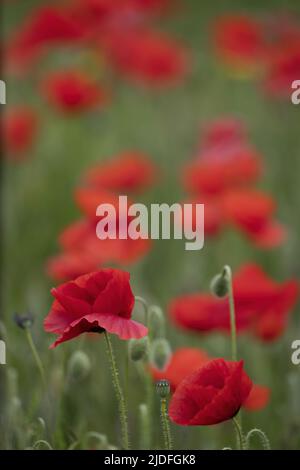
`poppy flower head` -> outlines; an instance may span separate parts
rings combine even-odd
[[[4,146],[5,150],[9,155],[11,159],[18,160],[22,158],[23,154],[31,148],[36,133],[37,125],[37,116],[32,108],[25,106],[18,106],[20,107],[11,108],[8,112],[4,114],[3,125],[3,130]]]
[[[233,190],[229,191],[223,195],[221,203],[222,208],[222,212],[226,221],[233,224],[245,233],[254,243],[263,248],[272,248],[281,244],[285,240],[286,232],[283,226],[272,219],[276,208],[276,204],[272,197],[260,191],[249,189],[242,189],[240,190]]]
[[[128,151],[120,154],[108,161],[99,164],[92,168],[87,172],[86,179],[87,183],[93,186],[126,194],[132,192],[138,192],[150,186],[155,180],[158,174],[158,171],[155,166],[147,156],[137,151]]]
[[[119,200],[118,196],[114,193],[105,189],[100,188],[86,187],[80,187],[74,190],[74,197],[76,204],[81,211],[90,219],[96,218],[96,211],[98,206],[102,204],[110,204],[115,210],[117,218],[118,216],[118,210]]]
[[[79,251],[74,251],[72,252],[64,252],[58,255],[52,257],[47,261],[46,266],[46,272],[49,277],[57,281],[61,281],[72,280],[82,275],[97,269],[97,262],[94,257],[90,256]]]
[[[53,73],[47,76],[42,85],[42,90],[47,100],[60,111],[71,114],[85,111],[96,108],[100,108],[107,104],[108,98],[107,92],[87,75],[81,71],[73,70],[66,70]]]
[[[287,325],[289,314],[297,301],[299,290],[298,281],[292,280],[282,283],[278,283],[269,278],[259,266],[254,264],[246,264],[233,276],[233,285],[236,314],[236,325],[239,332],[249,331],[263,341],[273,341],[283,334]],[[197,331],[202,333],[214,331],[226,332],[230,331],[228,298],[219,299],[210,294],[199,293],[181,296],[171,301],[169,308],[170,317],[178,326],[193,331]]]
[[[274,97],[281,98],[290,97],[291,93],[291,85],[300,75],[300,36],[296,43],[292,43],[278,48],[271,52],[268,62],[268,65],[264,82],[264,88],[269,95]]]
[[[180,348],[174,352],[168,364],[166,369],[163,371],[157,369],[153,367],[151,369],[151,374],[154,380],[157,381],[164,379],[166,379],[170,384],[172,392],[174,392],[180,383],[189,375],[193,372],[201,367],[210,360],[206,352],[195,348]]]
[[[59,238],[59,243],[65,254],[71,256],[65,256],[55,261],[61,261],[68,273],[69,268],[75,264],[85,269],[79,274],[83,274],[91,270],[86,271],[85,266],[88,267],[92,261],[94,267],[105,266],[114,263],[124,266],[135,262],[148,253],[152,245],[150,239],[138,239],[134,240],[130,238],[124,239],[114,239],[108,238],[104,240],[97,239],[96,230],[97,220],[81,219],[68,226],[61,234]],[[63,267],[59,262],[61,269]],[[117,224],[116,230],[119,229]]]
[[[236,362],[226,361],[223,359],[214,359],[187,377],[180,383],[172,397],[169,408],[169,415],[171,420],[177,424],[182,425],[211,425],[226,421],[232,418],[236,415],[250,393],[252,386],[252,382],[243,369],[243,361]]]
[[[211,152],[205,154],[201,154],[201,157],[187,165],[184,170],[183,177],[184,185],[188,191],[194,194],[212,196],[220,195],[224,191],[233,187],[240,187],[256,181],[261,173],[261,160],[260,155],[249,147],[242,147],[240,148],[230,149],[230,152],[226,154],[226,158],[221,158],[223,154],[219,150],[217,153],[217,158],[213,157]]]
[[[224,158],[224,149],[231,151],[237,147],[244,146],[247,142],[247,134],[244,123],[239,119],[231,117],[227,117],[225,118],[221,118],[209,123],[204,130],[201,141],[200,150],[205,156],[210,153],[217,155],[218,154],[220,158]]]
[[[186,51],[180,44],[166,36],[160,34],[149,30],[138,28],[134,29],[126,30],[114,29],[104,36],[102,42],[102,46],[106,52],[108,60],[120,73],[137,82],[148,86],[157,87],[166,86],[178,83],[186,74],[188,70],[188,59]]]
[[[79,22],[75,22],[69,13],[67,9],[49,6],[44,6],[34,10],[25,22],[12,37],[9,41],[8,46],[7,55],[12,69],[24,69],[43,53],[49,46],[61,44],[72,44],[83,39],[85,33]]]
[[[226,15],[219,18],[214,25],[213,33],[215,49],[218,55],[225,65],[229,67],[234,72],[239,75],[251,75],[256,72],[264,53],[264,38],[262,26],[255,20],[249,17],[241,15]]]
[[[117,335],[120,339],[140,338],[147,335],[147,327],[130,319],[134,304],[134,297],[130,286],[128,273],[117,269],[103,269],[79,277],[73,281],[68,282],[55,288],[51,292],[55,300],[49,313],[44,322],[45,330],[59,335],[56,341],[52,344],[51,349],[63,342],[67,341],[87,332],[100,332],[106,331]]]

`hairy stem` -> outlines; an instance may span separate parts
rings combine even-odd
[[[129,450],[129,435],[128,428],[127,409],[125,400],[123,392],[120,383],[119,379],[119,375],[113,350],[109,335],[106,331],[104,333],[106,341],[108,355],[110,363],[111,368],[113,385],[115,390],[116,396],[118,403],[120,419],[121,427],[122,441],[122,445],[125,450]]]
[[[172,450],[172,442],[170,428],[167,409],[167,402],[165,398],[161,398],[160,402],[161,408],[161,420],[163,433],[165,448],[167,450]]]

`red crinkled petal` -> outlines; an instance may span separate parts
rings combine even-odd
[[[133,320],[125,318],[119,316],[103,314],[94,314],[87,317],[97,317],[99,326],[103,328],[110,333],[116,334],[119,338],[125,340],[133,338],[138,339],[143,337],[147,335],[148,329],[143,325]]]
[[[71,286],[63,285],[57,288],[51,289],[51,294],[56,298],[59,303],[65,310],[73,312],[77,316],[83,316],[91,312],[91,305],[87,301],[82,298],[81,299],[78,295],[80,288],[73,282]],[[85,292],[81,289],[82,293]]]
[[[49,348],[54,348],[59,344],[74,338],[83,333],[94,331],[97,327],[100,331],[105,330],[118,336],[122,339],[129,339],[133,338],[137,339],[146,336],[149,330],[145,326],[134,321],[113,315],[107,314],[102,314],[92,313],[94,314],[87,315],[71,323],[59,337]]]

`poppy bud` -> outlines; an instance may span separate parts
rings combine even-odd
[[[229,284],[228,271],[224,268],[223,272],[220,274],[218,274],[212,279],[210,287],[211,290],[214,295],[221,298],[226,296],[228,294]]]
[[[168,380],[162,379],[156,383],[156,389],[157,393],[161,399],[165,399],[169,396],[170,392],[170,384]]]
[[[146,337],[139,339],[131,339],[128,344],[128,346],[129,358],[134,362],[140,361],[140,360],[144,359],[147,353],[148,343],[148,339],[149,338]]]
[[[91,365],[90,360],[86,353],[82,351],[78,350],[73,353],[70,358],[68,364],[68,375],[70,379],[74,381],[79,382],[85,379],[89,374],[91,369]]]
[[[164,370],[166,367],[171,357],[171,350],[169,342],[165,339],[163,338],[159,338],[161,339],[155,339],[153,342],[151,346],[150,357],[150,361],[154,366],[156,368],[160,370]]]
[[[29,328],[33,325],[34,319],[34,317],[32,313],[29,312],[27,313],[18,314],[20,313],[14,313],[14,320],[17,325],[18,326],[23,329],[25,329]]]
[[[161,308],[157,306],[154,305],[149,308],[149,330],[151,338],[156,339],[154,338],[159,338],[164,337],[165,333],[165,320],[163,312]]]

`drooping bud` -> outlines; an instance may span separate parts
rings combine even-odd
[[[167,366],[171,357],[172,351],[171,353],[171,348],[169,342],[164,338],[160,338],[154,340],[151,345],[150,356],[150,361],[152,365],[156,368],[160,370],[164,370]]]
[[[162,379],[156,383],[156,389],[157,393],[160,398],[165,399],[169,396],[170,392],[170,384],[168,380]]]
[[[129,357],[131,361],[136,362],[141,360],[144,359],[147,353],[148,345],[148,339],[149,338],[146,337],[139,339],[131,339],[128,344],[128,349]]]
[[[15,322],[20,328],[25,329],[29,328],[33,325],[34,321],[34,317],[32,313],[28,312],[26,313],[21,313],[23,314],[15,313],[14,312],[14,317],[13,317]]]
[[[229,280],[229,274],[226,266],[224,268],[221,274],[218,274],[212,279],[210,287],[212,293],[216,296],[221,298],[226,296],[228,294],[230,278]]]
[[[162,309],[159,307],[154,305],[149,307],[148,316],[149,314],[149,329],[150,335],[152,339],[164,337],[165,335],[165,318]]]
[[[73,353],[70,358],[68,364],[67,369],[68,373],[68,377],[73,381],[79,382],[85,379],[89,374],[91,369],[91,365],[90,360],[87,354],[82,351],[78,350]]]

